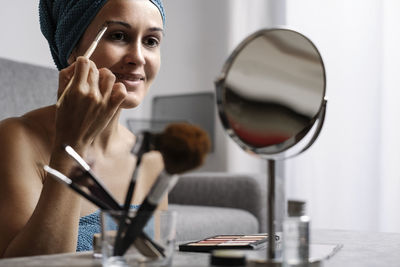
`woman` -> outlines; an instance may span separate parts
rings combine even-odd
[[[63,150],[63,145],[67,144],[71,146],[88,161],[93,163],[92,169],[98,175],[117,200],[122,203],[132,173],[135,159],[129,154],[136,138],[118,122],[121,110],[139,106],[160,68],[160,44],[163,37],[164,13],[161,0],[80,0],[76,1],[64,0],[40,0],[41,29],[48,40],[55,64],[60,69],[58,95],[60,96],[70,82],[70,86],[59,106],[49,106],[29,112],[21,117],[8,119],[0,123],[0,146],[2,150],[0,158],[0,257],[11,257],[76,251],[80,218],[92,214],[97,208],[67,188],[48,176],[41,167],[47,164],[67,175],[76,167]],[[135,191],[134,200],[139,201],[148,186],[141,177],[156,177],[163,167],[160,154],[150,153],[143,160],[144,167]],[[109,26],[90,59],[82,57],[104,23]]]

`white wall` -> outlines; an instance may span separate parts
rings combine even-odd
[[[320,50],[326,65],[328,105],[326,122],[320,137],[312,148],[302,155],[289,161],[287,165],[287,178],[288,196],[307,199],[314,228],[336,228],[366,230],[379,230],[380,180],[379,158],[381,134],[379,130],[381,110],[380,93],[382,83],[382,2],[374,0],[334,1],[302,0],[304,1],[287,0],[287,23],[310,37]]]
[[[38,4],[38,0],[14,0],[10,1],[2,1],[2,6],[0,9],[0,14],[1,30],[0,57],[6,58],[18,61],[30,63],[55,68],[46,40],[42,35],[39,27]]]
[[[400,232],[400,215],[399,211],[400,195],[400,137],[400,119],[399,121],[400,107],[399,103],[400,95],[399,85],[400,83],[400,77],[399,73],[400,69],[400,36],[399,32],[400,20],[398,13],[400,9],[400,1],[396,0],[385,0],[383,3],[383,51],[383,64],[382,68],[383,72],[382,95],[381,97],[383,109],[381,115],[382,120],[380,125],[381,133],[381,143],[380,166],[381,172],[378,178],[381,181],[380,192],[381,199],[380,204],[380,212],[378,215],[380,219],[380,230]]]

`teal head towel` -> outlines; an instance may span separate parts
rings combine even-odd
[[[88,26],[102,7],[103,7],[107,0],[40,0],[39,5],[39,9],[40,27],[43,34],[48,41],[53,59],[58,69],[60,70],[68,66],[67,60],[73,49]],[[165,15],[162,0],[150,0],[159,10],[163,20],[164,25],[165,23]]]

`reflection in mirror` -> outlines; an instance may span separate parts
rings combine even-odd
[[[322,59],[317,49],[311,41],[300,33],[286,29],[269,29],[256,32],[244,40],[234,51],[225,64],[220,77],[216,82],[217,102],[221,121],[226,131],[239,146],[249,153],[256,154],[268,160],[268,191],[267,204],[268,232],[269,236],[275,236],[276,229],[281,229],[281,223],[274,219],[284,217],[285,203],[276,203],[275,160],[289,157],[289,151],[302,146],[300,151],[291,153],[290,157],[300,153],[312,145],[322,128],[324,120],[326,107],[325,90],[325,71]],[[267,259],[274,263],[277,257],[275,239],[269,237],[268,244]],[[280,186],[280,199],[285,200],[284,186]],[[281,216],[276,216],[275,211],[281,212]]]
[[[222,114],[225,125],[240,141],[240,145],[245,146],[258,154],[269,154],[281,152],[293,145],[303,138],[315,121],[322,104],[325,92],[325,72],[320,54],[311,41],[299,33],[285,29],[271,29],[257,32],[245,40],[234,52],[226,64],[223,74],[225,78],[217,84]]]

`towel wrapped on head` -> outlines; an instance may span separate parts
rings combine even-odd
[[[39,9],[40,27],[43,34],[48,41],[53,59],[58,69],[60,70],[68,66],[68,58],[81,37],[89,25],[100,10],[108,0],[40,0]],[[163,20],[164,25],[165,23],[165,15],[163,5],[161,0],[150,0],[159,10]]]

